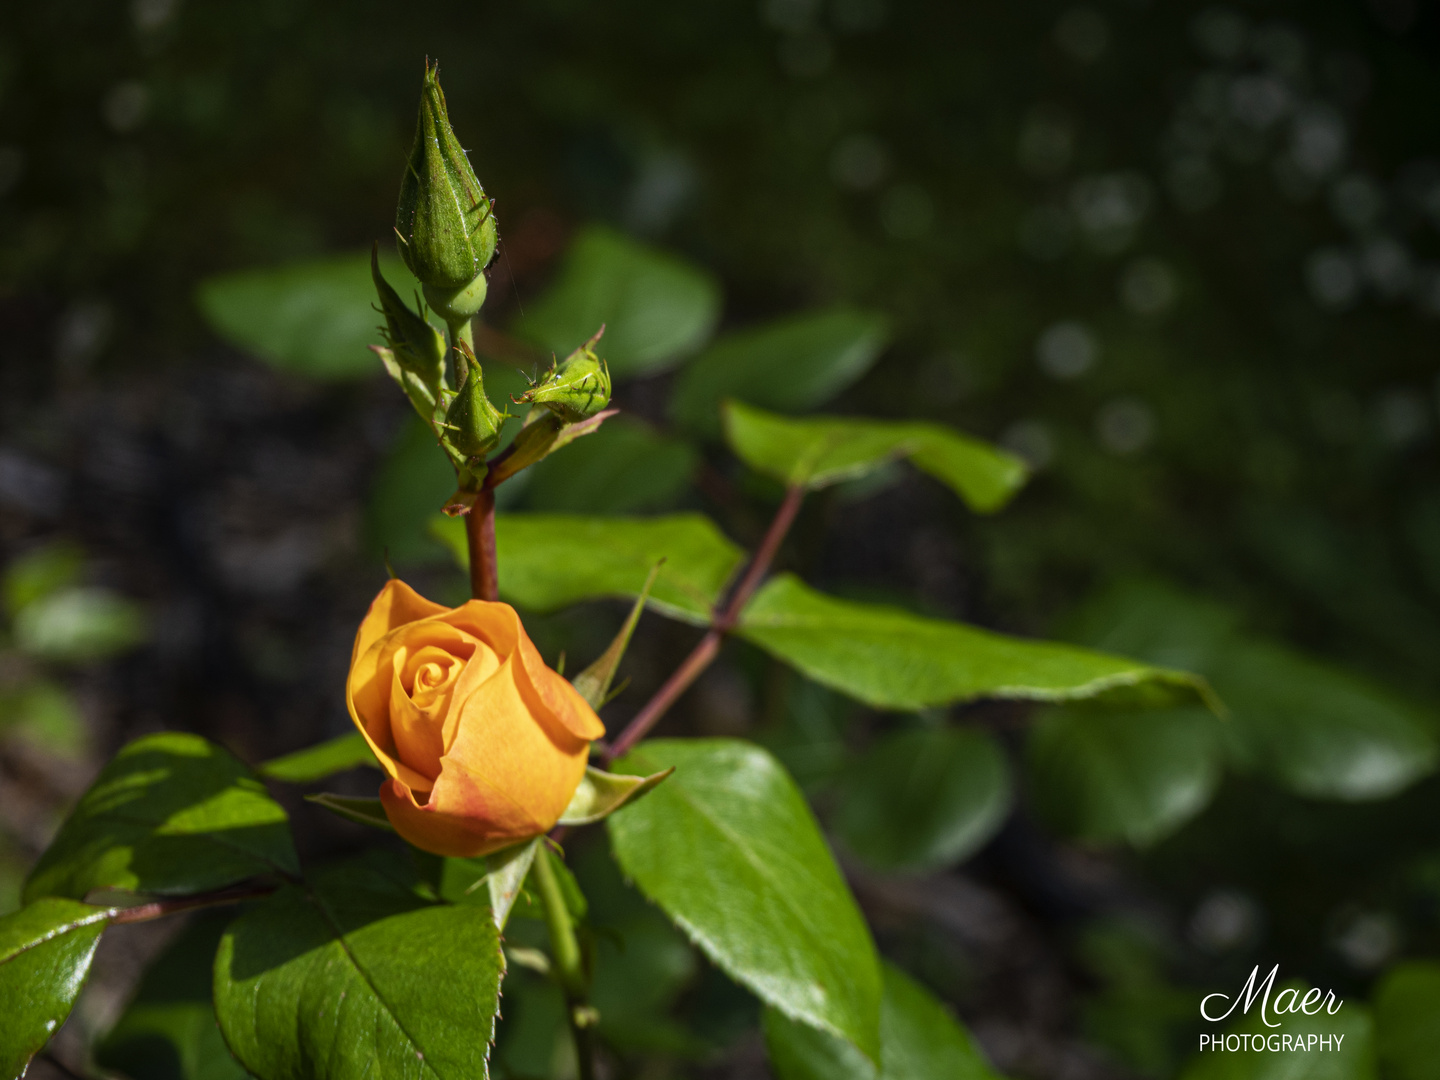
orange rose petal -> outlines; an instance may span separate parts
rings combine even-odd
[[[605,736],[605,728],[595,711],[566,679],[547,666],[521,626],[519,631],[518,652],[530,685],[543,703],[561,724],[575,737],[589,741]]]
[[[443,613],[447,610],[444,606],[423,598],[409,586],[397,579],[390,579],[372,603],[358,630],[352,653],[352,666],[377,641],[396,628],[427,617]]]
[[[396,745],[396,757],[433,782],[440,770],[440,759],[444,749],[442,739],[442,719],[449,703],[449,695],[444,695],[428,710],[417,706],[405,686],[404,669],[409,659],[409,650],[402,644],[394,653],[390,697],[388,709],[391,737]]]
[[[390,779],[380,788],[380,798],[388,819],[400,835],[415,846],[432,854],[455,857],[475,857],[505,848],[526,838],[477,828],[476,821],[437,812],[429,805],[423,806],[417,803],[411,790],[398,780]]]

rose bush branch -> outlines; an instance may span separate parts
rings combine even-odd
[[[772,564],[797,515],[805,494],[805,487],[794,485],[789,487],[744,575],[702,638],[683,662],[632,720],[605,752],[606,761],[621,757],[645,736],[668,710],[717,657],[722,640],[734,627],[745,605],[758,587]]]

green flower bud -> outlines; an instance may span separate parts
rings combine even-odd
[[[444,383],[445,342],[442,334],[407,306],[382,275],[378,265],[378,244],[372,248],[372,276],[387,325],[382,331],[389,347],[372,346],[390,374],[406,393],[417,411],[427,423],[434,423]]]
[[[451,452],[463,460],[482,459],[498,445],[503,417],[490,402],[484,390],[481,366],[468,345],[462,341],[458,343],[457,349],[464,361],[465,379],[447,409],[445,420],[443,441]]]
[[[478,311],[486,293],[481,276],[493,255],[498,237],[491,205],[449,123],[444,96],[438,81],[438,67],[426,64],[416,137],[402,180],[396,223],[399,252],[407,265],[426,288],[427,301],[446,318],[471,316]]]
[[[593,347],[605,330],[603,326],[595,336],[577,349],[516,401],[544,407],[566,422],[573,423],[595,415],[608,405],[611,393],[611,380],[607,364],[594,353]]]

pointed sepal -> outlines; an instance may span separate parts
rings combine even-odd
[[[305,795],[305,801],[319,805],[341,817],[356,823],[394,832],[379,798],[361,798],[345,796],[329,793]]]
[[[423,420],[433,425],[437,406],[445,385],[444,373],[445,343],[443,335],[424,318],[423,310],[418,314],[407,305],[385,279],[379,267],[378,244],[372,247],[372,278],[386,322],[383,332],[388,346],[371,346],[391,376],[399,384]]]
[[[521,892],[542,838],[536,838],[485,856],[488,872],[484,879],[489,892],[491,908],[497,929],[503,932],[507,920]]]
[[[606,703],[615,674],[627,648],[660,568],[664,562],[663,558],[653,566],[642,590],[620,630],[601,656],[574,678],[571,683],[592,708],[598,710]]]
[[[559,825],[574,826],[586,825],[599,821],[646,794],[674,772],[674,767],[646,777],[612,774],[589,766],[570,803],[559,820]]]

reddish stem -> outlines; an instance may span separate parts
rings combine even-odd
[[[241,902],[270,895],[279,887],[272,884],[265,884],[232,888],[156,901],[121,909],[110,921],[115,924],[135,923],[149,921],[193,909]]]
[[[714,618],[711,626],[688,656],[633,719],[603,755],[607,763],[623,755],[648,734],[663,715],[716,658],[724,637],[738,621],[739,615],[769,569],[800,508],[805,492],[803,487],[793,486],[789,488],[744,576],[732,592],[727,604]]]
[[[494,601],[498,599],[494,514],[495,508],[493,488],[483,486],[465,519],[472,596],[476,599]]]

